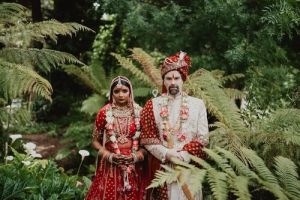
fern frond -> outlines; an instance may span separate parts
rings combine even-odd
[[[2,59],[12,63],[19,64],[21,64],[25,63],[28,65],[36,66],[36,67],[45,72],[49,72],[51,68],[55,67],[58,65],[65,63],[70,63],[82,65],[85,65],[74,56],[68,53],[53,50],[47,49],[39,49],[31,48],[27,49],[13,48],[5,48],[1,50],[0,51],[0,56]]]
[[[225,93],[222,87],[218,81],[213,77],[209,71],[201,69],[192,74],[188,83],[187,87],[192,94],[197,97],[203,99],[207,107],[208,111],[216,117],[219,121],[223,123],[229,128],[233,130],[238,133],[241,132],[248,132],[248,130],[245,126],[240,116],[239,110],[236,106]]]
[[[93,94],[93,95],[84,100],[82,103],[81,111],[90,115],[93,115],[97,113],[101,107],[103,107],[107,100],[104,97],[97,94]]]
[[[27,124],[31,122],[32,116],[31,118],[31,113],[28,109],[22,108],[20,110],[19,108],[16,112],[12,113],[12,119],[15,121],[12,123],[17,124]]]
[[[216,70],[212,70],[211,73],[211,74],[215,79],[220,80],[224,77],[225,71],[217,69]]]
[[[290,133],[295,135],[299,135],[300,125],[300,109],[279,109],[272,114],[270,118],[263,122],[261,127],[265,132]]]
[[[212,75],[215,79],[221,81],[219,82],[223,84],[229,81],[235,81],[241,78],[245,77],[245,75],[243,74],[232,74],[224,76],[225,72],[226,71],[220,70],[212,70],[211,73]]]
[[[62,23],[55,20],[45,21],[41,22],[25,24],[18,24],[18,26],[13,26],[6,29],[0,30],[0,40],[7,46],[12,46],[18,41],[29,41],[33,40],[38,41],[44,43],[47,38],[48,38],[56,42],[59,35],[66,36],[71,36],[78,31],[93,31],[90,29],[82,25],[75,23]]]
[[[153,188],[161,186],[165,184],[165,183],[169,184],[177,180],[177,179],[180,174],[180,172],[171,168],[167,166],[163,165],[162,167],[166,170],[164,171],[158,171],[156,172],[155,177],[152,181],[152,183],[146,188]]]
[[[226,172],[228,175],[232,176],[236,176],[235,172],[234,171],[228,163],[228,160],[225,159],[213,151],[213,150],[205,148],[204,151],[205,152],[206,152],[209,157],[215,161],[218,166],[222,169],[222,171]]]
[[[245,77],[245,75],[243,74],[229,74],[231,75],[223,76],[220,80],[224,83],[229,81],[233,82],[231,81],[236,81],[237,80]]]
[[[201,166],[205,169],[207,169],[211,168],[211,165],[209,164],[204,160],[198,157],[191,155],[191,160],[192,160]]]
[[[251,140],[253,144],[266,144],[270,145],[272,144],[276,144],[279,146],[277,147],[285,146],[291,144],[291,145],[300,146],[300,135],[288,132],[284,133],[285,132],[257,132],[252,135]],[[267,150],[266,150],[267,152],[269,151]]]
[[[237,89],[229,88],[224,88],[224,90],[227,96],[231,99],[240,99],[240,100],[245,97],[245,96],[244,92],[241,91]]]
[[[111,54],[118,60],[118,61],[121,66],[129,71],[138,79],[151,86],[155,87],[155,84],[150,80],[148,76],[135,66],[130,59],[121,56],[121,55],[114,53]]]
[[[293,158],[298,158],[294,155],[298,151],[300,144],[300,136],[299,132],[300,128],[300,109],[280,109],[271,114],[269,118],[262,120],[258,123],[254,124],[257,131],[253,132],[249,137],[249,141],[253,144],[261,147],[260,151],[264,157],[268,162],[268,166],[270,166],[272,161],[271,158],[277,155],[282,155],[286,157]]]
[[[144,97],[150,94],[152,90],[150,89],[152,88],[144,87],[137,87],[139,88],[135,88],[133,89],[134,93],[134,96],[137,97]]]
[[[18,108],[2,107],[4,108],[0,108],[0,123],[3,122],[8,123],[12,125],[25,125],[30,123],[32,118],[31,116],[31,112],[24,108]]]
[[[210,132],[210,141],[209,145],[212,147],[219,146],[226,149],[231,151],[235,153],[234,154],[239,156],[239,158],[246,162],[247,159],[246,158],[241,150],[241,145],[242,147],[243,141],[240,139],[245,137],[244,134],[248,135],[246,134],[248,133],[239,133],[239,136],[229,129],[224,125],[224,124],[219,128],[217,128]],[[222,123],[219,122],[218,124],[222,124]]]
[[[240,175],[245,176],[252,179],[258,179],[258,176],[252,171],[251,171],[249,167],[236,156],[231,152],[226,150],[219,147],[216,147],[217,152],[219,152],[223,154],[225,158],[229,160],[230,163],[238,173]]]
[[[6,97],[10,97],[12,98],[26,93],[28,94],[33,93],[39,96],[41,96],[51,101],[51,97],[52,89],[51,85],[49,82],[34,71],[23,66],[9,63],[0,59],[0,78],[1,76],[0,84],[5,89],[6,93]]]
[[[101,88],[96,87],[94,83],[92,78],[91,77],[91,73],[88,71],[86,71],[90,69],[80,68],[79,67],[72,65],[63,65],[62,67],[65,72],[70,75],[74,76],[80,80],[83,84],[98,94],[101,94]]]
[[[223,200],[227,199],[228,195],[228,191],[227,178],[225,173],[221,172],[218,171],[212,168],[211,168],[207,170],[207,176],[208,182],[213,193],[214,198],[217,200]]]
[[[146,75],[148,75],[151,81],[155,84],[157,88],[161,88],[162,82],[160,72],[155,66],[153,58],[148,54],[146,52],[139,48],[135,48],[131,49],[131,50],[133,54],[131,55],[133,59],[139,62],[143,67],[143,69]]]
[[[289,159],[279,156],[275,158],[275,167],[276,171],[275,172],[279,180],[285,191],[287,191],[290,198],[295,199],[300,199],[300,185],[299,176],[297,172],[297,168],[295,164]]]
[[[195,167],[189,170],[191,170],[189,175],[191,176],[187,177],[189,181],[188,182],[190,192],[194,195],[202,189],[202,185],[205,179],[207,172],[208,171],[203,169],[199,169]]]
[[[283,189],[283,188],[280,187],[280,185],[273,183],[268,182],[263,180],[258,181],[263,185],[263,189],[264,189],[272,193],[276,198],[282,200],[280,199],[285,200],[289,200],[289,199],[285,193]]]
[[[272,173],[266,166],[263,160],[252,150],[244,148],[242,148],[242,150],[247,157],[252,167],[254,168],[261,179],[271,184],[279,185],[277,184],[279,184],[276,178]]]
[[[202,190],[202,183],[204,180],[206,174],[206,170],[197,170],[196,167],[188,166],[190,167],[186,168],[181,166],[176,166],[176,171],[177,169],[180,173],[180,174],[178,178],[178,184],[181,186],[185,185],[191,193],[193,197],[196,193]],[[194,185],[190,182],[194,182],[196,181],[192,181],[193,178],[192,177],[196,178],[195,177],[199,178],[197,181],[199,182]]]
[[[101,88],[101,93],[104,97],[107,94],[110,86],[110,80],[117,76],[113,73],[106,75],[105,71],[103,67],[100,63],[97,63],[93,62],[92,64],[87,67],[89,70],[88,70],[92,78],[94,84],[96,88]]]
[[[16,24],[18,20],[23,20],[30,17],[30,13],[28,9],[25,7],[19,4],[13,3],[1,3],[0,6],[0,26],[6,24]]]
[[[251,195],[249,191],[248,184],[249,186],[249,178],[242,176],[237,176],[233,178],[231,187],[233,191],[233,192],[237,197],[238,200],[251,200]]]

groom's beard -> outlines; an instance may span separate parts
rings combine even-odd
[[[169,93],[170,94],[175,96],[176,95],[180,92],[179,87],[178,85],[170,85],[168,89]]]

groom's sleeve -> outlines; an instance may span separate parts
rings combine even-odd
[[[201,158],[205,158],[206,156],[205,152],[202,150],[208,143],[208,128],[207,113],[205,105],[203,101],[201,100],[200,99],[199,106],[199,112],[197,122],[198,125],[197,130],[197,136],[190,142],[185,145],[184,144],[183,150],[184,150],[193,155]]]

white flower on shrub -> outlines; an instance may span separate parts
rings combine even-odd
[[[30,155],[31,156],[34,158],[42,158],[42,155],[36,152],[37,151],[32,151]]]
[[[6,160],[11,161],[15,158],[12,156],[8,156],[7,155]]]
[[[32,163],[29,161],[22,161],[22,163],[26,166],[30,165]]]
[[[100,4],[96,2],[94,2],[93,5],[96,11],[97,9],[98,11],[98,9],[100,6]]]
[[[42,155],[36,152],[35,147],[36,149],[36,144],[32,143],[33,142],[29,142],[23,145],[24,149],[25,147],[25,152],[29,155],[34,158],[42,158]]]
[[[25,150],[31,151],[35,149],[36,148],[36,144],[32,143],[33,142],[29,142],[25,144],[22,146],[26,149]]]
[[[86,150],[80,150],[79,153],[81,155],[82,159],[82,161],[85,157],[90,155],[90,153]]]
[[[110,14],[104,13],[101,18],[101,20],[107,21],[108,19],[109,21],[110,16],[108,15]]]
[[[90,153],[86,150],[79,150],[79,154],[80,154],[82,158],[78,169],[77,174],[77,176],[79,172],[82,164],[85,157],[90,155]]]
[[[8,136],[12,139],[12,143],[15,143],[13,142],[20,138],[22,138],[22,135],[20,134],[13,134]]]

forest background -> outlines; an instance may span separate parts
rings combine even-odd
[[[210,134],[210,147],[205,151],[209,155],[208,162],[194,159],[201,167],[179,163],[177,168],[158,175],[154,186],[173,180],[172,177],[178,177],[178,172],[195,175],[195,183],[191,187],[191,191],[195,192],[202,188],[206,199],[276,199],[300,199],[299,169],[300,119],[300,67],[299,63],[300,41],[299,33],[300,15],[300,2],[296,0],[274,0],[270,1],[240,0],[176,0],[172,1],[166,0],[120,0],[116,1],[102,0],[71,1],[67,0],[19,0],[0,3],[0,130],[1,134],[0,199],[83,199],[95,169],[96,152],[90,146],[93,123],[96,113],[107,101],[108,88],[112,77],[119,75],[127,75],[132,80],[136,99],[141,106],[160,89],[159,65],[164,57],[181,50],[187,52],[192,60],[191,76],[185,87],[189,94],[204,99],[209,112]],[[37,146],[35,154],[29,153],[23,145],[31,141],[36,142]],[[91,155],[79,154],[78,150],[88,150]]]

